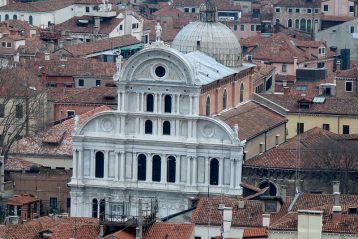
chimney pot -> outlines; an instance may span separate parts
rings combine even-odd
[[[262,226],[265,227],[269,227],[270,225],[270,214],[262,214]]]

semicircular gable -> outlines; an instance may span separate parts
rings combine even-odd
[[[119,132],[120,127],[120,123],[119,116],[118,118],[115,111],[111,111],[109,112],[102,112],[97,114],[92,117],[77,129],[73,132],[77,135],[90,135],[94,134],[99,136],[102,134],[103,136],[107,136]]]
[[[142,50],[130,58],[124,67],[120,80],[130,82],[137,81],[143,83],[147,82],[164,83],[169,82],[173,84],[195,85],[194,71],[190,64],[183,54],[173,49],[172,48],[161,48],[150,48]]]
[[[199,141],[210,142],[214,143],[235,144],[240,144],[239,140],[236,136],[233,130],[224,122],[220,120],[214,118],[204,117],[200,117],[200,118],[197,123],[197,137]]]

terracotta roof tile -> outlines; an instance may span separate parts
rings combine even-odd
[[[248,102],[243,104],[229,110],[221,113],[217,117],[222,120],[228,124],[233,128],[235,124],[239,124],[239,138],[242,140],[246,139],[247,140],[252,138],[256,136],[266,130],[277,126],[286,122],[286,118],[279,114],[274,112],[268,108],[261,105],[253,101]],[[258,121],[256,119],[262,119]]]
[[[87,55],[104,51],[110,50],[121,47],[133,45],[138,44],[140,44],[140,40],[139,42],[134,36],[130,35],[123,35],[125,36],[114,37],[87,43],[78,44],[70,46],[65,47],[64,50],[65,50],[72,54],[74,57]]]
[[[315,7],[320,8],[321,6],[321,0],[314,0],[310,1],[304,0],[280,0],[273,6],[291,7]]]
[[[192,237],[194,230],[194,224],[180,224],[170,223],[156,222],[149,228],[147,232],[145,232],[144,239],[188,239],[192,238]]]
[[[72,118],[67,120],[66,120],[59,124],[53,126],[46,131],[32,136],[25,137],[15,142],[12,146],[10,150],[10,154],[23,155],[49,155],[67,157],[72,157],[72,138],[71,134],[74,128],[74,119]],[[80,124],[82,124],[95,114],[104,111],[111,109],[107,106],[102,106],[94,109],[86,113],[79,116],[80,120]],[[52,136],[56,138],[61,137],[55,134],[63,135],[62,141],[57,144],[50,143],[46,143],[47,137],[49,131],[56,135]]]
[[[267,228],[262,227],[260,228],[245,228],[244,231],[243,238],[267,238],[268,235]]]
[[[350,69],[344,70],[342,70],[337,73],[337,77],[346,78],[358,78],[358,67],[355,67]]]
[[[47,0],[45,1],[25,2],[13,2],[2,7],[0,7],[0,11],[16,11],[35,12],[49,12],[58,10],[74,4],[75,0],[60,0],[62,1],[54,0]]]
[[[23,205],[33,203],[39,200],[34,196],[25,194],[23,195],[16,195],[7,199],[6,202],[7,205]]]
[[[41,165],[28,161],[27,161],[23,159],[10,157],[10,158],[7,159],[5,165],[5,171],[20,171],[24,170],[28,171],[30,170],[32,166],[37,166],[39,167]]]
[[[59,104],[66,103],[83,103],[99,105],[105,105],[116,106],[117,104],[117,95],[118,95],[116,87],[93,87],[91,88],[84,88],[74,91],[69,91],[65,94],[63,98],[54,102]]]

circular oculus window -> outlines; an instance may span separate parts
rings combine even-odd
[[[166,69],[162,66],[157,66],[155,69],[155,73],[157,77],[161,78],[161,77],[165,76],[166,72]]]

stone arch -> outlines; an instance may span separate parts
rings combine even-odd
[[[104,178],[104,153],[101,151],[97,151],[95,155],[95,177],[98,178]]]
[[[260,182],[258,185],[258,186],[260,189],[264,189],[264,188],[268,187],[267,192],[266,190],[265,194],[271,196],[276,196],[278,192],[278,188],[277,188],[276,184],[268,180],[267,180]]]
[[[218,185],[219,183],[219,163],[218,159],[214,158],[210,160],[210,185]]]
[[[138,166],[137,175],[138,173],[137,177],[138,181],[145,181],[146,179],[146,172],[147,162],[146,158],[147,159],[145,155],[143,154],[139,154],[137,158],[138,162]]]
[[[161,180],[161,157],[158,155],[154,155],[152,159],[152,181],[156,182],[160,182]]]
[[[176,175],[176,158],[173,156],[169,156],[167,159],[167,182],[174,183],[175,183]]]

